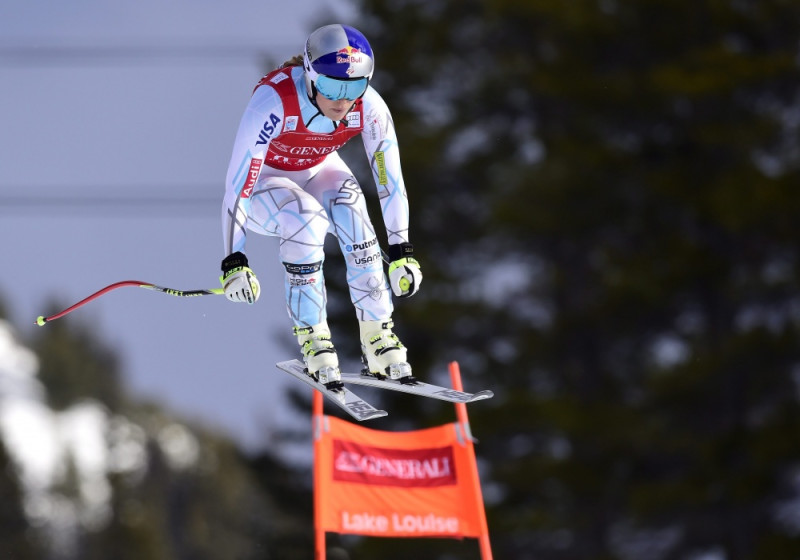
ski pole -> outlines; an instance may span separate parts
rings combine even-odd
[[[67,314],[101,296],[115,289],[128,286],[139,287],[179,297],[188,297],[223,294],[223,288],[200,290],[182,291],[163,287],[150,283],[132,280],[128,280],[115,283],[105,287],[71,306],[53,315],[47,317],[39,316],[36,321],[37,326],[42,326],[48,322],[62,317]]]

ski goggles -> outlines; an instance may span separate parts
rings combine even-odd
[[[315,87],[320,94],[327,99],[333,101],[344,99],[353,100],[360,98],[366,91],[369,82],[368,78],[359,78],[351,80],[344,80],[333,78],[323,75],[318,75],[315,81]]]

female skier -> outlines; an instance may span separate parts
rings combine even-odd
[[[225,256],[220,279],[228,300],[253,304],[260,295],[260,285],[245,255],[246,230],[280,237],[279,257],[285,269],[285,293],[287,306],[309,375],[326,384],[341,381],[338,359],[327,324],[323,242],[328,232],[337,238],[346,262],[348,289],[359,323],[363,359],[371,374],[398,379],[412,375],[405,348],[392,330],[393,305],[388,286],[397,297],[409,297],[418,291],[422,276],[408,235],[409,215],[407,195],[401,172],[397,140],[390,113],[382,97],[369,85],[374,69],[373,51],[365,37],[353,27],[336,24],[318,28],[307,38],[304,53],[263,77],[256,87],[240,123],[228,169],[222,215]],[[378,193],[388,240],[389,278],[384,274],[382,254],[359,183],[336,151],[357,134],[362,138]]]

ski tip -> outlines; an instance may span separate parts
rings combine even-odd
[[[470,402],[492,398],[494,395],[493,391],[489,390],[485,390],[474,393]]]
[[[368,415],[366,415],[362,418],[359,418],[359,422],[360,421],[370,420],[383,417],[388,416],[388,412],[383,410],[376,409],[375,411]]]
[[[45,325],[47,321],[45,317],[44,316],[40,316],[36,319],[36,323],[35,324],[39,326],[43,326]]]

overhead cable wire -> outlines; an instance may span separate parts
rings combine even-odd
[[[226,45],[215,46],[207,45],[165,45],[119,46],[59,46],[55,45],[37,46],[18,46],[0,45],[0,65],[15,67],[50,66],[97,66],[143,64],[172,64],[176,62],[202,64],[228,64],[232,61],[238,61],[259,63],[271,57],[271,53],[286,51],[291,47],[287,44],[266,46]]]
[[[126,194],[94,193],[85,189],[58,188],[57,194],[52,187],[36,187],[26,186],[10,192],[8,187],[0,187],[0,206],[0,214],[4,215],[57,214],[65,216],[92,215],[100,213],[118,215],[165,215],[176,216],[212,215],[216,217],[222,201],[222,192],[217,196],[211,195],[212,189],[208,187],[198,188],[193,191],[178,187],[165,187],[155,194],[151,188],[126,186],[118,189]]]

